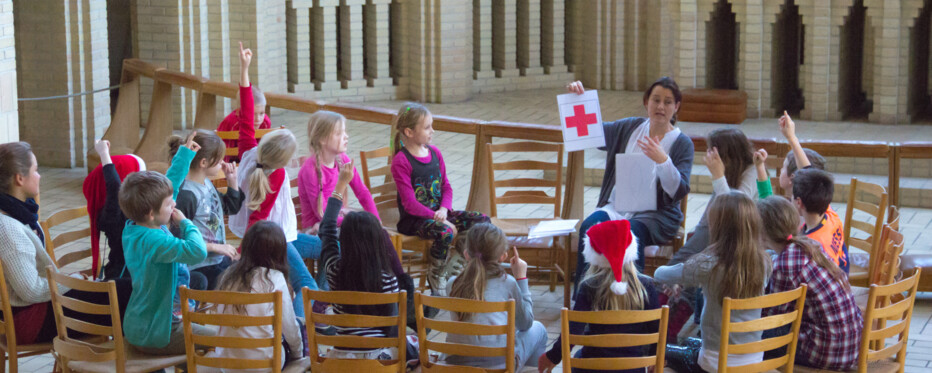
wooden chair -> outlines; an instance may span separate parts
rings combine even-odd
[[[360,157],[362,176],[364,183],[372,195],[384,227],[389,233],[397,251],[401,253],[399,257],[405,270],[413,279],[418,280],[417,290],[423,291],[429,287],[426,280],[428,252],[433,241],[414,236],[403,235],[394,228],[400,218],[397,203],[397,188],[391,177],[390,163],[392,156],[390,147],[384,147],[373,150],[360,152]],[[376,168],[370,168],[370,161],[379,158],[386,158],[386,165]],[[383,177],[382,184],[373,185],[372,178]]]
[[[564,281],[564,305],[568,307],[570,299],[570,277],[568,273],[569,261],[570,236],[527,239],[530,228],[543,221],[561,218],[563,155],[563,144],[533,142],[512,142],[499,144],[486,144],[488,164],[485,165],[489,174],[490,217],[495,225],[501,228],[509,238],[509,244],[523,250],[522,258],[528,262],[528,277],[544,274],[549,276],[550,291],[554,291],[557,275],[562,276]],[[498,206],[506,204],[533,204],[553,206],[553,215],[543,218],[528,218],[504,219],[498,218]],[[531,153],[546,153],[546,155],[533,154],[534,159],[549,159],[556,154],[556,162],[549,162],[534,160],[516,160],[495,162],[495,154],[501,154],[508,157],[516,153]],[[497,177],[495,171],[509,171],[518,175],[506,179],[501,176]],[[540,177],[526,177],[528,172],[539,172]],[[544,175],[548,172],[555,174],[555,178],[549,181]],[[550,195],[540,188],[555,189],[554,195]],[[499,193],[499,188],[509,188],[503,193]]]
[[[904,370],[911,320],[921,272],[921,268],[916,268],[911,276],[893,284],[887,285],[871,285],[869,292],[868,308],[864,311],[864,322],[858,356],[858,368],[851,372],[870,373],[904,372]],[[795,371],[804,373],[823,372],[833,372],[828,370],[820,370],[796,365]],[[885,342],[892,337],[896,337],[896,342],[890,345]],[[887,326],[888,321],[897,322],[891,326]],[[905,297],[901,297],[903,293],[907,293]]]
[[[215,131],[220,138],[224,140],[239,140],[239,131]],[[262,139],[261,138],[265,135],[273,131],[280,129],[284,129],[286,126],[282,126],[275,128],[263,129],[259,129],[255,130],[255,137],[257,141]],[[238,147],[227,147],[224,156],[234,156],[234,157],[239,155],[239,151]]]
[[[504,302],[490,302],[453,298],[427,296],[421,293],[415,293],[415,300],[421,369],[423,373],[438,372],[515,372],[515,301],[511,300]],[[424,305],[452,313],[457,312],[483,313],[500,312],[507,312],[507,325],[490,325],[470,323],[466,321],[444,321],[425,318],[424,313]],[[483,336],[506,335],[506,347],[487,347],[444,342],[431,341],[427,339],[427,328],[441,333]],[[448,355],[483,357],[492,357],[499,356],[504,357],[506,369],[487,369],[472,367],[449,365],[440,361],[431,361],[429,351],[434,351]]]
[[[58,357],[64,372],[151,372],[185,363],[185,355],[163,356],[142,354],[124,340],[115,283],[111,281],[105,282],[96,282],[79,279],[56,271],[50,265],[47,270],[53,310],[57,326],[58,336],[53,340],[54,352]],[[60,292],[58,285],[85,292],[108,294],[109,304],[93,304],[66,296]],[[96,324],[76,319],[65,315],[64,309],[85,314],[106,315],[110,318],[109,325]],[[96,341],[70,338],[67,330],[73,330],[101,338]]]
[[[852,177],[844,224],[844,241],[849,249],[849,281],[852,285],[861,286],[866,286],[872,277],[876,267],[876,258],[875,254],[879,247],[879,241],[887,208],[887,194],[884,188],[879,185],[860,181]],[[854,219],[855,209],[875,217],[873,222]],[[867,238],[854,238],[851,234],[852,228],[859,230],[868,235]],[[861,249],[864,253],[852,253],[852,248]],[[865,200],[862,196],[877,200],[876,203],[869,199]],[[867,267],[859,266],[858,263],[867,263]]]
[[[900,216],[897,205],[890,205],[888,209],[887,218],[887,224],[893,229],[899,231],[899,218]]]
[[[315,301],[327,302],[333,305],[371,305],[396,304],[398,312],[395,316],[380,316],[349,314],[326,314],[314,313],[310,307],[305,308],[308,342],[313,355],[310,359],[312,372],[349,372],[392,373],[390,372],[404,373],[406,368],[406,308],[407,304],[405,291],[394,293],[377,293],[342,291],[320,291],[303,288],[302,293],[305,304]],[[392,348],[397,349],[397,359],[387,360],[341,359],[319,356],[320,344],[339,348],[369,348],[373,349]],[[329,336],[317,333],[316,323],[346,328],[371,327],[396,327],[398,332],[397,337],[371,337],[347,335]]]
[[[187,363],[188,370],[192,373],[208,371],[213,372],[222,369],[266,369],[273,372],[304,372],[308,367],[309,359],[302,359],[291,362],[282,369],[282,313],[281,292],[263,293],[254,293],[219,291],[200,291],[181,286],[180,291]],[[191,323],[216,326],[220,328],[234,328],[272,326],[273,336],[269,338],[251,338],[215,336],[199,336],[192,333]],[[213,349],[218,347],[231,348],[254,349],[271,347],[273,355],[270,359],[264,360],[219,357],[210,354],[204,355],[195,351],[195,345]],[[261,316],[214,313],[217,305],[245,305],[272,303],[274,314]],[[199,310],[191,310],[188,305],[191,298],[199,303],[211,305]]]
[[[573,368],[595,370],[606,370],[639,369],[647,367],[660,367],[654,371],[661,371],[665,363],[664,357],[669,309],[666,305],[659,309],[649,310],[589,311],[572,311],[565,307],[561,311],[561,346],[563,358],[563,373],[570,373]],[[626,334],[580,335],[570,334],[569,322],[577,322],[591,324],[632,324],[659,321],[659,328],[657,333],[645,334]],[[614,348],[656,345],[656,354],[652,356],[616,358],[576,358],[572,356],[571,345],[597,347],[610,347]]]
[[[900,271],[900,256],[904,247],[904,236],[888,224],[883,226],[883,229],[880,240],[880,247],[877,251],[876,256],[876,268],[870,279],[870,285],[888,285],[894,283]],[[863,312],[866,308],[869,292],[869,288],[852,286],[852,292],[859,307]]]
[[[75,208],[58,211],[39,223],[46,238],[46,250],[59,269],[87,258],[91,258],[93,254],[90,247],[69,252],[63,255],[56,254],[55,249],[77,241],[90,237],[90,227],[86,220],[81,221],[82,229],[79,229],[61,233],[53,237],[52,233],[52,229],[64,223],[79,219],[87,219],[88,214],[86,206]],[[98,260],[99,265],[96,273],[92,273],[90,268],[78,271],[94,278],[98,277],[103,266],[103,252],[101,251]]]
[[[653,276],[655,270],[661,266],[666,265],[685,243],[686,237],[686,218],[688,203],[688,195],[681,200],[680,206],[683,213],[683,218],[677,233],[672,241],[663,245],[654,245],[645,247],[644,260],[645,258],[644,273],[649,276]]]
[[[780,178],[785,160],[785,157],[779,156],[769,156],[765,161],[765,168],[769,170],[770,169],[775,169],[775,176],[770,178],[772,188],[774,195],[781,196],[785,197],[788,191],[784,191],[780,185],[779,178]]]
[[[3,318],[0,322],[0,334],[4,334],[0,341],[0,347],[3,351],[3,359],[0,363],[0,372],[6,372],[6,361],[9,361],[9,368],[11,373],[18,373],[18,359],[31,356],[45,354],[50,352],[52,348],[52,343],[22,344],[18,344],[14,326],[14,321],[13,314],[10,303],[10,296],[3,268],[2,261],[0,261],[0,307],[2,307],[2,314]]]
[[[797,289],[745,299],[734,299],[727,297],[723,298],[722,320],[729,320],[722,323],[718,365],[718,371],[724,373],[732,371],[739,372],[767,372],[782,366],[786,368],[787,373],[791,371],[794,362],[798,337],[805,301],[807,287],[804,283]],[[767,308],[782,305],[794,301],[796,305],[795,310],[785,314],[763,317],[757,320],[741,322],[731,322],[731,312],[737,310],[746,310]],[[743,354],[760,353],[779,348],[787,346],[787,354],[781,357],[772,359],[749,365],[727,367],[728,354]],[[763,339],[761,341],[743,344],[730,344],[730,333],[763,331],[792,324],[790,333],[782,336]]]

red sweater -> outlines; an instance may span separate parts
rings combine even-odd
[[[238,131],[241,124],[245,123],[246,126],[253,127],[253,117],[251,116],[245,118],[240,115],[240,110],[236,109],[223,119],[217,128],[217,131]],[[266,115],[259,129],[266,129],[271,128],[270,118]],[[227,148],[234,148],[238,146],[238,140],[223,140]],[[239,162],[239,156],[226,156],[224,159],[225,162]]]

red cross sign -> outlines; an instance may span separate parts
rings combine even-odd
[[[584,105],[573,105],[574,116],[566,117],[566,124],[567,128],[575,128],[579,137],[588,136],[589,132],[588,127],[590,124],[594,124],[598,122],[596,114],[592,113],[586,114]]]

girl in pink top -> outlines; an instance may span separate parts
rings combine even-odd
[[[327,199],[320,196],[329,197],[333,192],[337,183],[340,166],[352,162],[350,158],[345,154],[348,143],[348,136],[345,130],[346,118],[340,114],[329,111],[318,111],[311,115],[307,128],[311,156],[305,162],[299,172],[298,179],[298,187],[302,210],[302,226],[305,232],[316,235],[323,213],[326,208]],[[350,186],[365,211],[379,217],[373,198],[354,167],[352,180]],[[336,223],[341,224],[343,217],[342,211]]]

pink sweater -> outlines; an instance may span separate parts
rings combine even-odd
[[[398,192],[401,202],[405,210],[412,215],[427,219],[432,219],[434,215],[434,211],[419,202],[415,193],[411,180],[412,167],[411,164],[403,152],[399,151],[392,159],[391,166],[391,170]],[[442,178],[442,185],[441,189],[442,193],[440,206],[452,212],[452,188],[448,180],[444,161],[439,149],[432,145],[427,146],[437,154]],[[432,159],[432,154],[422,158],[414,157],[417,160],[423,163],[430,163]]]
[[[322,166],[320,170],[323,181],[319,180],[315,169],[316,159],[312,156],[307,159],[298,174],[298,188],[301,205],[302,227],[306,229],[320,222],[322,217],[318,208],[321,191],[325,197],[322,203],[322,209],[326,210],[327,201],[334,190],[339,177],[339,171],[335,164],[332,168]],[[350,183],[351,188],[365,211],[371,213],[380,219],[372,195],[362,181],[354,166],[354,176]],[[341,164],[349,163],[351,159],[345,154],[341,154]],[[339,215],[337,225],[342,223],[343,217]]]

